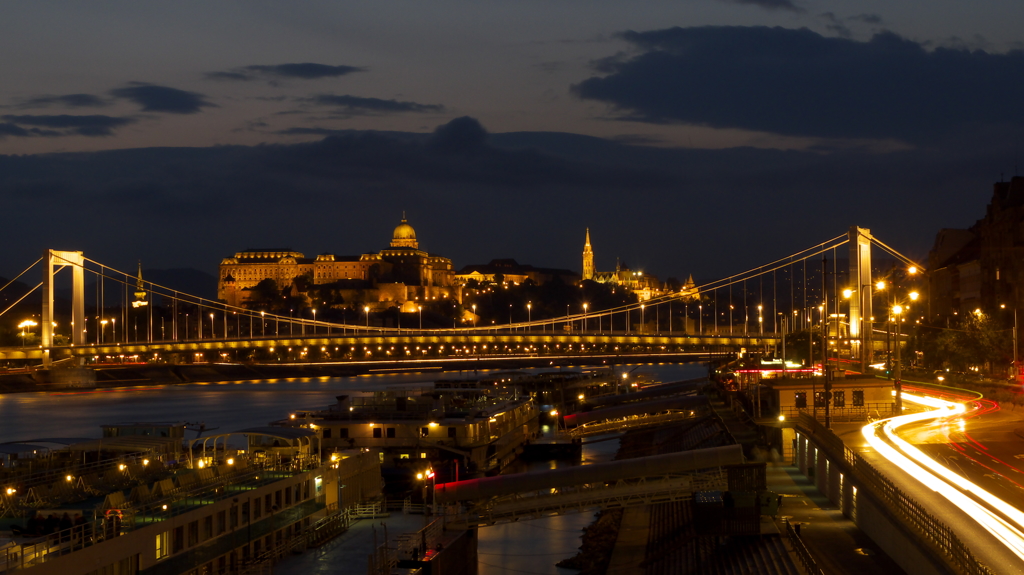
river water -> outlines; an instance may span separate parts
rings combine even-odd
[[[290,411],[324,407],[335,402],[335,395],[385,388],[391,386],[430,385],[438,379],[469,379],[486,375],[487,371],[451,371],[407,374],[368,375],[340,378],[304,378],[173,385],[63,393],[24,393],[0,395],[0,443],[47,438],[100,437],[100,425],[127,422],[203,422],[208,430],[216,428],[222,433],[266,425],[271,421],[285,418]],[[479,532],[479,575],[568,575],[575,571],[556,568],[555,563],[574,554],[579,546],[582,529],[593,521],[593,513],[576,513],[561,516],[481,528]],[[707,372],[703,364],[643,364],[616,366],[615,371],[649,375],[656,381],[668,382],[699,377]],[[617,440],[585,445],[582,464],[612,460],[618,447]],[[529,465],[530,470],[569,464],[565,462],[542,462]]]

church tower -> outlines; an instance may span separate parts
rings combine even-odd
[[[582,280],[593,280],[595,272],[594,262],[594,258],[589,235],[589,229],[587,227],[585,245],[583,253],[583,263]]]

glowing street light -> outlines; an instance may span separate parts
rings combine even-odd
[[[369,325],[368,320],[369,322],[369,313],[370,309],[369,306],[364,306],[364,311],[366,319],[366,326],[368,330]]]
[[[214,313],[210,313],[209,316],[211,320],[211,339],[215,338],[215,318]]]
[[[419,328],[421,332],[422,330],[422,306],[417,305],[417,309],[419,313]]]
[[[762,312],[763,308],[762,304],[757,306],[758,311],[759,333],[763,335],[763,316]]]
[[[39,325],[34,321],[29,319],[20,323],[17,327],[21,329],[21,336],[23,340],[23,347],[25,347],[26,329],[30,332],[30,328]]]
[[[586,329],[586,323],[587,317],[588,303],[583,303],[583,309],[584,313],[583,322],[583,330],[585,333]]]
[[[105,331],[105,327],[109,322],[105,319],[101,320],[100,341],[101,344],[104,343]],[[186,338],[187,336],[187,321],[186,323]],[[187,313],[186,316],[187,319]]]

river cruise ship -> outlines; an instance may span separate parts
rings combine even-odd
[[[530,396],[508,381],[490,379],[438,381],[427,387],[394,388],[337,396],[337,402],[322,409],[300,410],[290,413],[288,418],[271,424],[309,428],[316,431],[325,450],[370,448],[379,451],[382,466],[424,470],[430,466],[442,471],[460,469],[471,475],[497,473],[515,459],[526,443],[538,435],[538,409]]]

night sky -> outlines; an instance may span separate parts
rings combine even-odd
[[[291,248],[312,256],[325,251],[347,256],[385,248],[404,210],[424,249],[453,258],[456,268],[497,258],[579,271],[584,231],[589,226],[599,270],[613,269],[616,259],[659,276],[710,278],[741,272],[841,234],[856,223],[912,257],[924,258],[940,228],[969,226],[983,215],[994,182],[1018,173],[1024,150],[1024,4],[1018,0],[898,2],[817,0],[532,1],[380,1],[369,2],[26,2],[5,4],[0,22],[0,195],[2,206],[0,275],[15,275],[48,248],[85,251],[87,256],[122,269],[191,267],[214,273],[221,258],[248,248]]]

